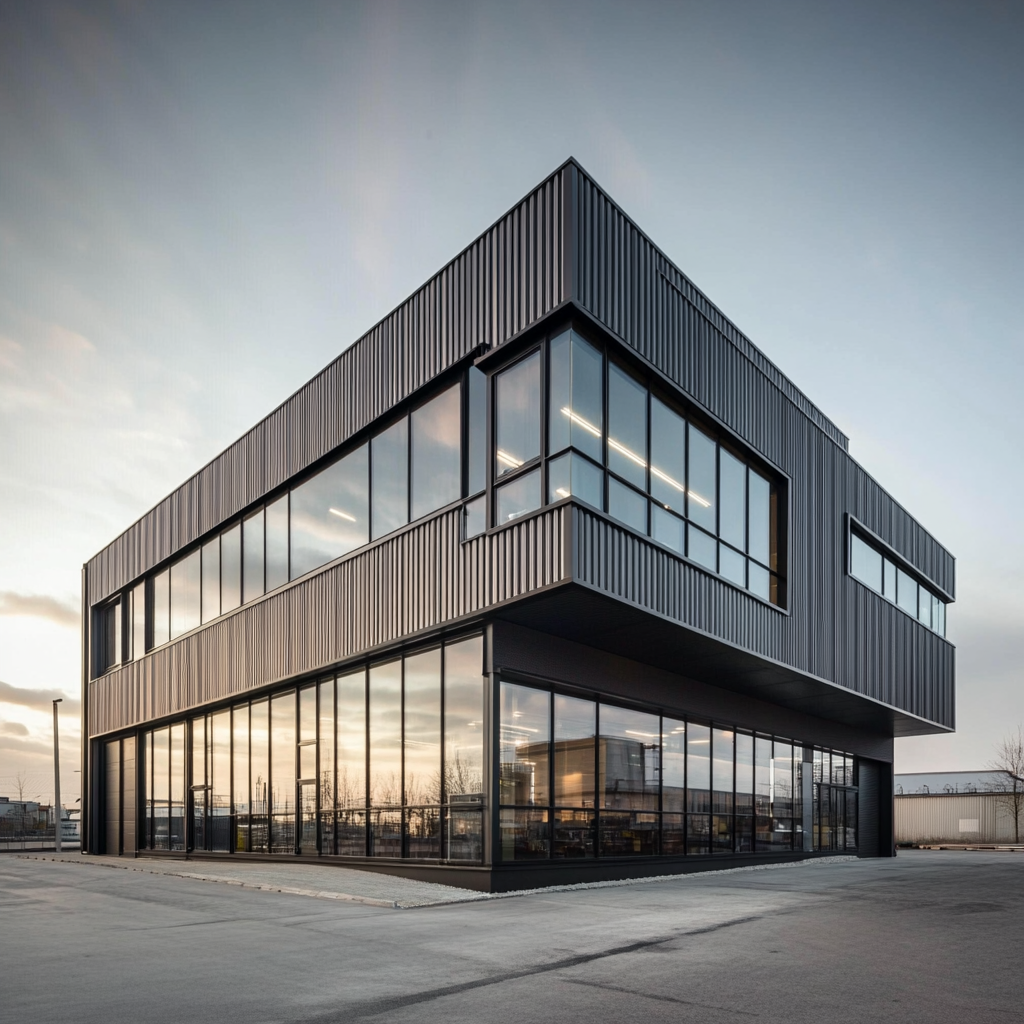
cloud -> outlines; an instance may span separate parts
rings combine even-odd
[[[62,713],[77,715],[81,713],[80,699],[68,697],[63,691],[55,689],[22,688],[0,681],[0,702],[24,707],[39,711],[51,712],[52,708],[52,701],[59,698],[63,700]]]
[[[44,595],[28,595],[7,591],[0,591],[0,615],[11,616],[26,616],[43,618],[61,626],[77,628],[80,624],[80,613],[78,608]]]
[[[27,727],[21,723],[15,722],[0,722],[0,733],[15,736],[29,736],[29,731]]]

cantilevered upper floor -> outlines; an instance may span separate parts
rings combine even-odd
[[[407,641],[496,616],[687,674],[705,682],[891,735],[945,730],[953,727],[954,650],[945,638],[946,605],[955,598],[953,557],[850,457],[844,434],[701,294],[571,159],[339,358],[84,566],[88,734],[103,734],[337,665]]]

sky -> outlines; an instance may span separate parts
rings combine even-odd
[[[948,637],[957,645],[957,734],[897,741],[896,771],[984,768],[1000,738],[1024,718],[1024,547],[1021,543],[1024,325],[1024,6],[1016,2],[876,2],[478,3],[195,3],[11,1],[0,5],[0,794],[52,795],[52,697],[60,694],[63,802],[78,797],[81,564],[314,375],[572,154],[668,255],[851,439],[851,454],[957,557],[958,601],[948,612]]]

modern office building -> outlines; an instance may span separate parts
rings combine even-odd
[[[669,260],[571,159],[335,361],[84,566],[85,850],[94,853],[314,858],[492,889],[850,852],[881,857],[893,852],[893,738],[954,728],[954,650],[945,638],[946,605],[954,599],[954,558],[851,458],[846,437]]]

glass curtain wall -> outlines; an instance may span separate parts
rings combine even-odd
[[[601,857],[639,857],[803,851],[800,769],[804,747],[789,740],[642,712],[555,693],[504,679],[500,685],[499,761],[500,849],[504,861]],[[822,780],[816,793],[816,849],[851,849],[856,841],[856,790],[852,782],[853,757],[834,753],[823,768],[818,750],[815,772]]]
[[[480,863],[484,847],[484,689],[482,636],[475,636],[333,677],[144,734],[146,773],[144,800],[146,846],[150,849],[400,858]],[[186,765],[186,736],[191,737],[191,754]]]

